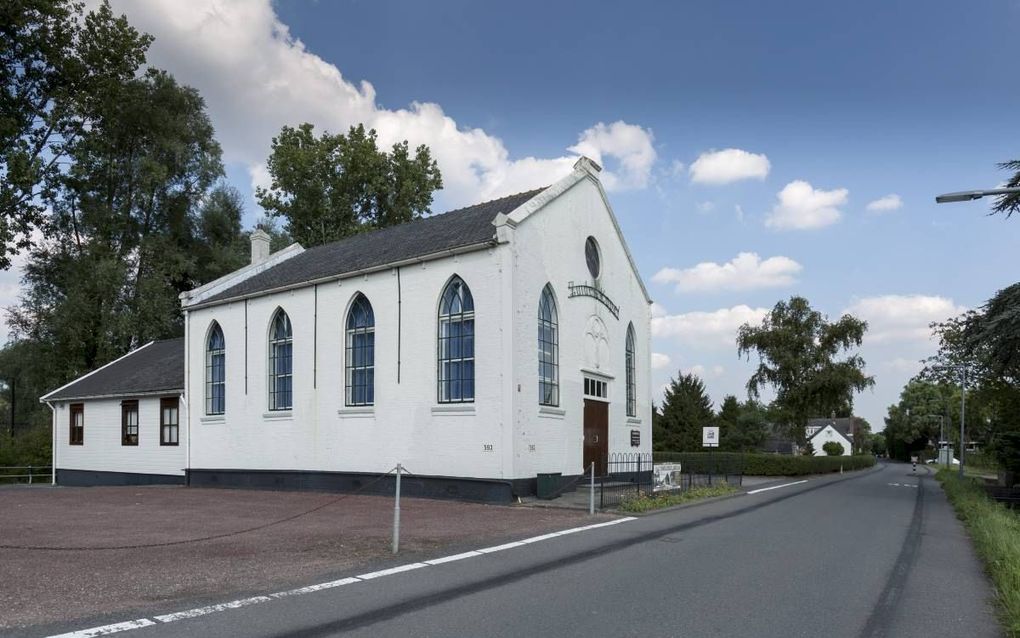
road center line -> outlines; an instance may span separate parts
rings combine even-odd
[[[785,484],[752,490],[747,492],[748,495],[752,495],[758,493],[782,488],[805,483],[809,481],[806,479],[798,481]]]

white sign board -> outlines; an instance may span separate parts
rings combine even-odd
[[[703,427],[703,447],[719,447],[719,427],[715,426]]]

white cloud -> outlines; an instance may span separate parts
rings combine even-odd
[[[932,337],[929,326],[932,322],[941,321],[965,312],[968,308],[955,304],[951,298],[915,294],[913,295],[887,295],[861,298],[857,300],[844,311],[868,322],[869,328],[865,338],[868,343],[885,343],[928,342]]]
[[[674,177],[680,177],[684,175],[686,171],[686,165],[680,160],[675,159],[671,162],[669,171],[670,175]]]
[[[696,364],[683,371],[686,373],[695,375],[703,380],[716,379],[722,376],[725,371],[724,367],[720,365],[716,365],[709,367],[700,364]]]
[[[662,369],[668,367],[671,362],[671,358],[665,354],[654,352],[651,355],[651,369]]]
[[[738,221],[742,223],[744,221],[745,215],[744,211],[741,205],[737,204],[735,207],[735,213]]]
[[[735,349],[736,332],[743,323],[759,324],[769,310],[765,308],[752,308],[746,305],[738,305],[731,308],[724,308],[709,312],[698,311],[674,315],[655,317],[651,320],[652,335],[658,338],[672,338],[681,343],[696,347],[708,348],[728,346]]]
[[[459,125],[438,104],[413,102],[405,108],[393,109],[380,105],[372,83],[347,79],[337,67],[312,53],[279,20],[269,0],[223,0],[205,5],[167,0],[138,3],[115,0],[115,10],[127,14],[133,26],[156,36],[148,57],[151,65],[169,70],[181,82],[197,88],[205,100],[227,162],[246,165],[255,185],[267,183],[263,165],[269,152],[271,138],[284,126],[310,122],[320,131],[342,132],[357,122],[376,129],[384,148],[406,138],[412,146],[428,144],[442,171],[445,188],[439,196],[443,205],[455,206],[551,183],[569,172],[576,157],[535,158],[529,157],[511,159],[502,141],[483,130]],[[647,185],[656,156],[651,131],[620,121],[597,124],[580,134],[571,152],[587,154],[606,167],[601,176],[608,189],[642,188]]]
[[[766,219],[766,226],[784,230],[789,229],[799,230],[821,228],[837,222],[842,215],[838,207],[846,204],[849,190],[842,188],[826,191],[813,188],[809,182],[797,180],[788,184],[777,194],[778,202],[774,207],[772,212]]]
[[[704,201],[695,205],[699,213],[704,214],[708,214],[714,210],[715,206],[714,202],[710,201]]]
[[[903,204],[901,197],[897,194],[890,194],[869,202],[866,206],[866,210],[877,213],[890,212],[902,208]]]
[[[762,180],[768,175],[770,168],[770,163],[765,154],[756,154],[740,149],[730,148],[718,151],[711,151],[703,153],[691,164],[689,171],[693,182],[717,185],[725,184],[746,179],[757,179]]]
[[[654,318],[667,316],[668,312],[665,307],[660,304],[656,302],[652,302],[650,312],[651,316]]]
[[[762,260],[757,253],[742,252],[729,262],[722,264],[711,262],[702,262],[689,269],[663,268],[651,278],[655,283],[675,283],[677,292],[714,292],[730,290],[746,290],[786,286],[795,283],[795,276],[803,269],[799,263],[785,256],[777,256]]]

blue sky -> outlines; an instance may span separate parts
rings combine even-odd
[[[655,392],[681,369],[701,372],[715,400],[742,391],[751,367],[736,358],[734,328],[795,293],[834,318],[849,308],[873,324],[863,352],[878,385],[857,399],[857,411],[879,429],[886,408],[931,349],[926,324],[979,304],[997,289],[1014,282],[1020,221],[986,217],[986,202],[935,206],[938,192],[994,186],[1006,177],[994,163],[1019,157],[1017,113],[1020,84],[1011,79],[1020,54],[1019,1],[751,2],[598,3],[350,2],[223,0],[205,6],[166,0],[113,5],[156,38],[149,60],[203,92],[224,150],[230,180],[246,194],[262,182],[269,139],[284,124],[310,123],[336,131],[360,120],[379,129],[382,139],[428,143],[440,159],[448,187],[437,197],[436,211],[555,181],[581,151],[604,162],[613,205],[657,307],[653,331]],[[252,201],[249,222],[260,214]]]

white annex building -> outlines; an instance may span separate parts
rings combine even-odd
[[[593,463],[602,472],[610,454],[651,451],[650,301],[597,175],[601,168],[582,157],[571,174],[553,185],[306,250],[296,244],[271,255],[266,233],[252,233],[252,264],[182,296],[186,337],[149,344],[41,398],[52,406],[57,482],[69,484],[175,482],[206,486],[353,489],[400,463],[414,475],[408,486],[420,494],[496,501],[534,492],[537,474],[552,471],[575,477]]]

